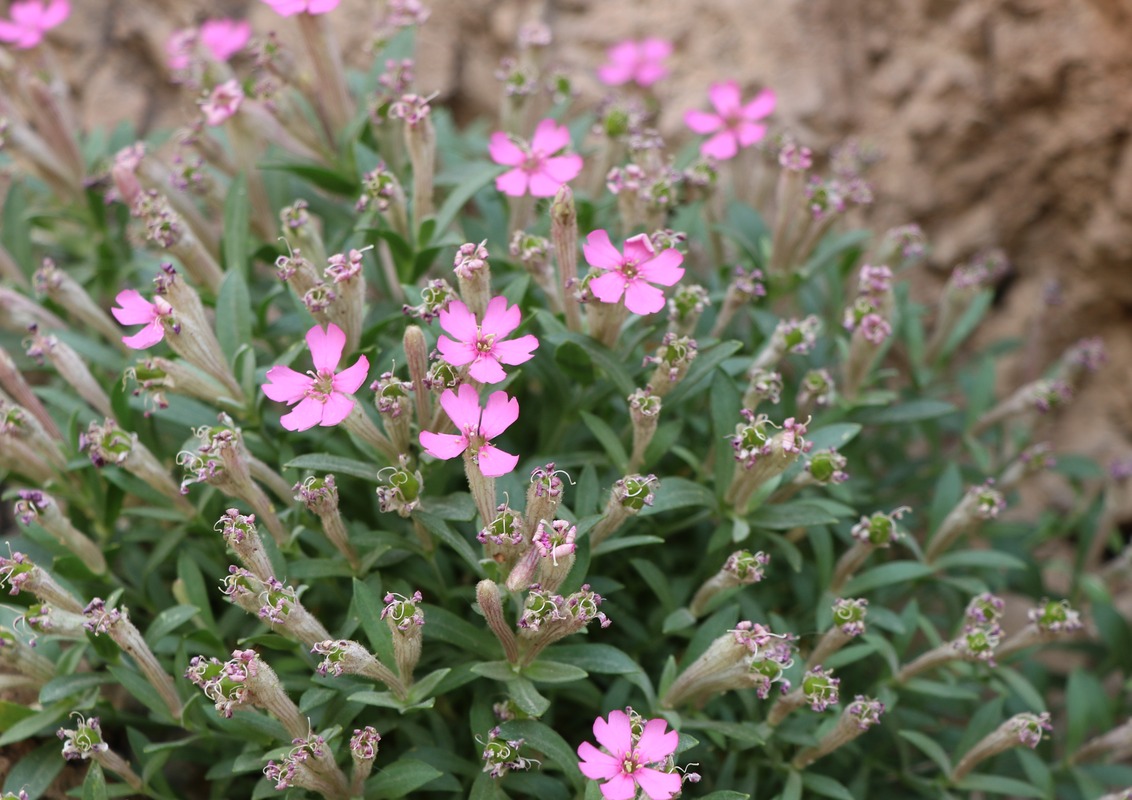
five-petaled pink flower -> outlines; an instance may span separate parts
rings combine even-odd
[[[441,395],[440,404],[461,433],[457,435],[421,431],[419,440],[425,451],[434,457],[447,460],[460,455],[469,449],[483,476],[496,477],[512,472],[520,458],[501,450],[490,442],[513,424],[518,418],[519,410],[518,401],[501,390],[491,394],[481,412],[477,392],[470,384],[461,384],[456,394],[450,388]]]
[[[122,341],[130,348],[139,350],[149,348],[163,339],[165,333],[163,318],[172,315],[172,307],[158,295],[152,303],[146,300],[137,290],[129,289],[121,292],[114,298],[119,305],[111,308],[111,312],[120,324],[125,325],[141,324],[145,326],[134,335],[123,337]]]
[[[47,31],[63,23],[68,17],[71,10],[69,0],[21,0],[10,5],[10,20],[0,20],[0,41],[12,44],[18,49],[28,49],[38,45]]]
[[[562,185],[577,177],[583,166],[583,159],[575,154],[554,155],[570,145],[570,137],[568,129],[551,119],[544,119],[539,124],[529,145],[525,142],[514,139],[503,132],[494,132],[489,141],[489,153],[494,162],[513,168],[496,178],[496,186],[499,191],[510,196],[521,196],[528,193],[535,197],[553,197]]]
[[[622,41],[610,48],[607,52],[608,61],[598,69],[598,76],[602,82],[611,86],[620,86],[631,81],[643,88],[647,88],[667,75],[669,70],[663,62],[671,55],[673,48],[672,43],[666,40],[657,38],[647,38],[640,41],[628,40]]]
[[[364,383],[369,371],[369,360],[363,355],[349,368],[337,372],[346,341],[345,333],[331,322],[325,332],[318,324],[307,331],[306,338],[316,371],[304,375],[286,366],[276,365],[266,372],[268,382],[263,387],[264,394],[272,400],[298,406],[280,419],[284,428],[294,431],[306,430],[316,425],[331,426],[339,424],[349,416],[356,404],[351,395]]]
[[[238,80],[230,79],[214,87],[208,98],[202,102],[200,106],[205,118],[206,123],[211,126],[218,126],[235,114],[241,106],[245,96]]]
[[[716,110],[715,114],[699,110],[689,110],[685,115],[685,123],[697,134],[715,134],[701,145],[701,153],[717,160],[726,160],[734,157],[740,148],[745,148],[761,140],[766,135],[766,125],[757,122],[773,112],[776,104],[776,96],[772,90],[765,89],[746,105],[742,104],[739,83],[732,80],[710,86],[709,99]]]
[[[327,13],[338,7],[340,0],[264,0],[272,9],[282,16],[292,16],[303,12],[314,15]]]
[[[251,35],[251,28],[249,23],[244,20],[222,18],[207,20],[200,27],[200,41],[209,52],[216,60],[226,62],[246,45]]]
[[[517,365],[530,360],[539,343],[536,336],[529,334],[510,341],[503,341],[520,323],[521,313],[518,305],[508,307],[506,298],[498,295],[487,304],[482,323],[478,324],[472,312],[459,300],[452,300],[439,315],[440,325],[454,340],[442,335],[438,339],[437,348],[448,363],[457,367],[471,364],[468,374],[475,380],[485,384],[499,383],[507,376],[500,364]]]
[[[624,304],[631,312],[642,315],[654,313],[665,307],[664,293],[650,283],[672,286],[682,278],[685,270],[680,266],[684,255],[671,247],[657,254],[647,234],[639,234],[625,241],[623,255],[612,245],[607,231],[598,229],[589,234],[583,247],[586,260],[591,266],[605,271],[588,282],[589,291],[603,303],[618,303],[624,294]]]
[[[608,752],[603,752],[588,742],[581,743],[577,751],[581,759],[578,767],[586,777],[596,780],[606,779],[600,788],[605,800],[633,800],[639,786],[651,800],[668,800],[681,789],[682,779],[679,774],[658,769],[651,765],[662,764],[674,752],[679,742],[679,735],[674,731],[666,731],[667,723],[662,719],[652,719],[644,723],[640,735],[634,740],[630,718],[624,711],[616,710],[609,713],[608,722],[600,717],[595,720],[593,730],[596,740]]]

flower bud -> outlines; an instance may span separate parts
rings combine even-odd
[[[591,545],[594,549],[603,541],[618,530],[628,518],[639,513],[646,506],[651,506],[655,498],[655,489],[659,488],[659,480],[652,474],[645,476],[633,473],[615,482],[602,517],[590,532]]]
[[[409,597],[393,593],[387,593],[384,599],[386,604],[380,616],[385,620],[393,636],[393,647],[395,659],[402,682],[407,686],[413,683],[413,671],[420,657],[422,642],[422,628],[425,623],[424,611],[418,607],[422,600],[422,594],[418,591]]]
[[[370,384],[370,389],[375,392],[375,404],[393,448],[400,454],[408,453],[412,439],[411,434],[411,396],[414,389],[412,383],[399,379],[391,370],[381,374],[377,380]]]
[[[833,406],[837,397],[835,384],[832,376],[827,369],[811,369],[804,374],[801,381],[797,398],[799,413],[805,412],[810,413],[820,408],[829,408]]]
[[[704,287],[697,284],[681,284],[676,287],[673,296],[667,301],[667,310],[668,332],[672,333],[678,337],[687,336],[692,336],[703,312],[711,303],[708,292]]]
[[[559,276],[559,291],[561,304],[564,310],[568,329],[575,332],[582,332],[582,325],[578,302],[574,294],[574,287],[577,280],[577,258],[578,238],[577,213],[572,190],[565,183],[558,191],[550,205],[551,227],[551,237],[554,247]]]
[[[686,337],[678,337],[669,331],[664,337],[654,356],[645,357],[643,365],[654,364],[655,369],[647,385],[657,397],[663,397],[683,379],[697,354],[697,345],[695,340]]]
[[[713,338],[720,337],[735,314],[743,307],[748,304],[755,298],[766,296],[766,289],[762,282],[764,275],[759,269],[746,270],[736,265],[733,272],[733,277],[727,288],[723,304],[711,332]]]
[[[772,685],[780,683],[784,694],[789,691],[790,685],[784,678],[784,673],[793,663],[793,634],[774,634],[768,627],[748,621],[740,621],[734,629],[716,639],[698,659],[684,669],[661,699],[661,705],[666,708],[676,708],[683,705],[705,701],[713,695],[736,689],[754,688],[761,699],[768,698]]]
[[[41,267],[35,272],[34,281],[37,294],[48,297],[59,306],[110,341],[120,345],[120,334],[117,326],[109,316],[90,296],[84,287],[64,270],[59,268],[51,258],[44,258]]]
[[[360,675],[383,683],[390,688],[397,697],[403,699],[406,695],[405,687],[401,680],[384,664],[360,644],[354,641],[329,639],[311,644],[311,652],[324,657],[315,670],[321,676],[339,677],[345,674]]]
[[[765,578],[765,567],[769,564],[770,556],[761,551],[752,554],[749,550],[740,550],[731,554],[719,572],[700,587],[689,606],[691,613],[697,618],[706,614],[711,601],[724,590],[758,582]]]
[[[509,573],[523,554],[530,549],[530,529],[522,514],[510,508],[508,502],[497,506],[496,514],[491,523],[482,528],[477,535],[477,539],[484,547],[484,556],[499,565],[501,576]],[[531,576],[527,576],[527,582],[522,588],[526,587],[531,581]]]
[[[34,686],[40,687],[55,677],[55,666],[51,661],[35,652],[30,645],[21,641],[7,628],[0,626],[0,666],[26,676]]]
[[[460,296],[466,306],[475,316],[481,322],[492,293],[491,282],[491,270],[488,260],[489,256],[485,240],[477,245],[473,243],[465,243],[458,249],[454,263],[454,271],[458,280]]]
[[[602,597],[591,590],[589,584],[584,584],[578,591],[566,597],[542,590],[536,586],[532,586],[524,605],[524,610],[518,622],[519,638],[524,650],[519,663],[524,666],[531,663],[545,647],[585,628],[592,620],[597,619],[602,628],[609,627],[610,621],[599,609],[603,601]]]
[[[350,797],[356,797],[364,795],[364,784],[371,772],[375,761],[381,736],[371,725],[361,729],[355,729],[349,741],[349,748],[353,765],[350,784]]]
[[[791,766],[795,769],[801,770],[828,754],[857,738],[871,727],[879,723],[881,715],[886,711],[884,704],[863,695],[857,695],[852,703],[846,706],[835,728],[822,738],[817,745],[803,749],[793,760]]]
[[[1052,730],[1049,712],[1043,712],[1039,714],[1027,713],[1020,713],[1007,720],[980,741],[966,753],[953,770],[950,777],[952,782],[959,782],[980,763],[1011,748],[1021,745],[1035,749],[1043,738],[1045,732]]]
[[[63,742],[62,754],[66,760],[94,760],[103,768],[120,776],[136,792],[142,791],[142,781],[123,758],[112,751],[102,736],[99,717],[92,717],[88,719],[75,712],[72,716],[79,721],[74,729],[59,728],[56,733]]]
[[[410,471],[408,467],[409,459],[403,454],[399,459],[399,467],[387,467],[378,472],[379,479],[384,480],[387,484],[376,489],[380,510],[384,513],[394,512],[403,518],[408,518],[419,505],[424,486],[421,471]]]
[[[49,495],[38,490],[19,490],[18,494],[20,499],[16,501],[14,509],[16,518],[26,525],[36,522],[64,546],[80,558],[93,573],[101,575],[105,573],[107,564],[101,550],[95,543],[75,528],[68,517],[61,511],[57,502]]]
[[[293,486],[294,499],[304,503],[308,510],[318,516],[326,536],[336,549],[345,556],[355,571],[359,568],[358,556],[352,545],[338,506],[338,491],[333,473],[322,477],[312,476]]]
[[[488,626],[502,646],[508,662],[514,664],[518,663],[519,655],[518,644],[513,631],[506,620],[499,588],[492,580],[482,580],[477,584],[476,591],[477,602]]]
[[[628,466],[629,470],[637,470],[643,462],[646,451],[656,431],[662,406],[661,397],[653,394],[651,386],[644,389],[638,389],[628,397],[630,417],[633,425],[633,447]]]
[[[977,529],[983,521],[996,518],[1006,506],[1004,497],[994,486],[994,479],[989,479],[982,484],[970,487],[954,508],[950,511],[928,543],[925,554],[925,561],[930,563],[951,546],[958,537],[967,532]]]
[[[26,353],[41,365],[46,357],[51,362],[62,379],[82,398],[101,415],[108,417],[113,416],[110,400],[84,361],[74,349],[54,336],[40,334],[37,326],[31,326],[31,336],[25,341]]]

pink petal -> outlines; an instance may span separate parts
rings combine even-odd
[[[668,75],[669,70],[664,64],[653,62],[647,62],[640,65],[637,69],[634,78],[635,82],[640,86],[646,88],[654,84]]]
[[[485,477],[498,477],[512,472],[518,463],[519,457],[508,453],[490,444],[484,444],[477,453],[477,464]]]
[[[11,43],[18,42],[25,34],[28,30],[21,26],[16,25],[9,21],[5,20],[0,20],[0,41]]]
[[[521,321],[521,311],[518,305],[508,307],[507,299],[501,295],[491,299],[486,308],[481,328],[484,335],[493,335],[499,338],[505,337],[517,328]]]
[[[623,275],[616,271],[608,271],[591,280],[588,285],[590,292],[601,301],[607,303],[615,303],[619,302],[624,292],[627,283]]]
[[[156,308],[154,304],[144,298],[137,290],[130,289],[120,292],[115,299],[119,307],[112,307],[111,312],[118,322],[123,325],[148,324],[157,318]]]
[[[568,129],[564,126],[559,124],[552,119],[544,119],[538,125],[532,138],[531,145],[532,152],[549,156],[561,150],[570,144],[570,135]]]
[[[476,318],[463,302],[459,300],[451,300],[446,307],[439,312],[439,320],[441,328],[461,342],[469,343],[475,341],[478,333]]]
[[[650,720],[645,724],[637,744],[637,749],[643,763],[653,763],[663,760],[674,752],[679,743],[679,734],[675,731],[667,731],[667,722],[663,719],[658,718]]]
[[[513,340],[496,342],[493,349],[493,353],[501,363],[512,365],[517,365],[530,360],[533,356],[533,350],[538,349],[539,343],[537,336],[529,334]]]
[[[750,121],[761,119],[767,116],[773,112],[776,106],[776,95],[774,91],[769,89],[764,89],[752,100],[742,107],[742,117]]]
[[[441,434],[425,431],[419,433],[419,440],[426,452],[436,458],[447,460],[458,456],[464,452],[468,444],[467,440],[462,436],[451,434]]]
[[[349,395],[354,394],[366,379],[369,371],[369,363],[367,358],[363,355],[350,367],[336,374],[332,381],[333,388],[337,391]]]
[[[506,195],[516,197],[523,196],[527,191],[529,174],[519,166],[502,174],[495,179],[495,183],[497,190]]]
[[[132,349],[146,349],[156,344],[162,340],[164,336],[164,328],[160,320],[155,319],[154,321],[144,327],[134,335],[121,338],[123,343]]]
[[[270,368],[266,373],[267,381],[263,386],[263,392],[270,399],[278,402],[295,403],[302,399],[313,384],[313,378],[298,372],[289,367],[281,365],[277,365]]]
[[[480,425],[480,434],[486,439],[493,439],[505,431],[517,420],[519,413],[519,405],[517,399],[509,396],[504,391],[497,391],[490,395],[484,408]]]
[[[707,134],[717,132],[723,125],[723,121],[721,117],[715,114],[699,110],[690,110],[685,113],[684,120],[685,124],[694,132],[698,134]]]
[[[345,420],[351,414],[356,402],[350,397],[340,392],[332,392],[323,405],[322,417],[319,424],[324,427],[335,426]]]
[[[664,308],[665,302],[663,292],[639,278],[629,282],[625,292],[625,306],[632,312],[642,316],[654,313]]]
[[[613,756],[598,750],[592,743],[584,742],[577,748],[578,755],[583,759],[578,765],[581,772],[587,777],[594,780],[611,778],[621,772],[621,762]]]
[[[265,0],[277,13],[284,17],[291,16],[306,10],[307,6],[307,0]]]
[[[469,384],[461,384],[456,394],[449,389],[442,393],[440,400],[440,404],[456,427],[461,431],[479,428],[481,412],[477,391]]]
[[[290,413],[283,416],[280,421],[285,429],[293,431],[302,431],[307,430],[321,423],[323,415],[323,403],[312,397],[306,397],[298,403]]]
[[[615,269],[621,266],[623,262],[622,254],[612,245],[607,231],[599,229],[589,234],[583,246],[583,250],[587,264],[602,269]]]
[[[719,115],[725,118],[736,116],[740,111],[741,96],[738,82],[733,80],[712,84],[709,90],[709,98]]]
[[[311,14],[321,14],[329,12],[337,8],[341,0],[309,0],[307,11]]]
[[[469,370],[469,375],[475,380],[483,384],[497,384],[506,378],[506,374],[496,357],[482,354],[474,360]]]
[[[556,195],[563,183],[555,178],[545,170],[545,167],[536,172],[530,174],[529,193],[534,197],[552,197]]]
[[[606,800],[632,800],[636,795],[636,784],[633,779],[623,773],[620,773],[610,780],[600,786],[601,792]]]
[[[336,324],[330,323],[325,331],[318,325],[311,328],[306,335],[306,339],[316,370],[334,372],[338,367],[346,341],[346,337],[344,333]]]
[[[632,40],[624,40],[607,49],[607,59],[614,64],[635,66],[640,58],[640,55],[638,43]]]
[[[609,713],[608,721],[599,717],[593,723],[593,733],[598,743],[611,753],[618,754],[628,751],[631,745],[631,727],[629,718],[623,711],[614,710]]]
[[[462,366],[468,364],[476,358],[478,351],[474,343],[457,342],[442,335],[438,337],[437,348],[444,359],[452,366]]]
[[[633,773],[633,777],[650,800],[668,800],[681,789],[682,779],[679,774],[663,772],[655,769],[644,767],[637,770]]]
[[[665,39],[651,37],[643,40],[640,44],[640,52],[643,59],[651,61],[660,61],[666,59],[672,54],[673,48],[673,43]]]
[[[600,81],[606,85],[611,86],[620,86],[632,79],[635,67],[635,64],[631,63],[608,63],[600,67],[597,72]]]
[[[202,24],[200,31],[200,37],[203,44],[217,61],[227,61],[236,53],[240,51],[248,41],[251,31],[249,23],[230,19],[208,20]]]
[[[494,132],[489,140],[489,154],[493,161],[501,165],[518,166],[526,161],[526,155],[520,147],[504,132]]]
[[[766,125],[749,122],[740,122],[737,126],[737,136],[740,147],[747,147],[754,144],[764,138],[767,130]]]
[[[638,234],[625,241],[624,248],[625,261],[640,264],[653,258],[655,254],[655,250],[647,234]]]
[[[69,17],[71,10],[68,0],[53,0],[45,8],[39,20],[39,27],[44,30],[54,28],[63,22]]]
[[[584,162],[581,156],[574,154],[552,157],[546,160],[542,167],[542,172],[557,181],[560,185],[576,178],[583,168]]]
[[[738,150],[735,134],[730,129],[724,129],[703,143],[700,149],[702,154],[723,161],[734,157]]]
[[[672,247],[662,251],[650,260],[640,265],[638,269],[638,275],[648,282],[667,286],[671,286],[678,282],[684,275],[684,270],[681,266],[683,259],[683,255]]]
[[[38,27],[44,10],[40,0],[25,0],[21,1],[17,0],[17,2],[12,3],[9,12],[12,20],[23,27]]]

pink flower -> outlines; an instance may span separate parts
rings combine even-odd
[[[507,376],[500,364],[517,365],[533,358],[532,351],[538,347],[538,338],[529,334],[510,341],[503,341],[520,323],[521,313],[517,305],[508,308],[506,298],[498,295],[488,303],[482,323],[478,324],[472,312],[460,300],[453,300],[439,315],[440,326],[457,340],[440,335],[436,346],[448,364],[455,366],[471,364],[468,374],[475,380],[485,384],[499,383]]]
[[[161,341],[165,332],[162,319],[172,314],[172,307],[159,295],[152,303],[146,300],[137,290],[129,289],[121,292],[115,297],[118,306],[111,308],[111,312],[120,324],[125,325],[144,324],[143,328],[135,335],[123,337],[122,342],[132,349],[146,349]]]
[[[271,8],[283,17],[292,16],[303,12],[313,15],[328,13],[338,7],[340,0],[264,0]]]
[[[600,717],[595,720],[593,727],[594,736],[607,752],[603,752],[588,742],[581,743],[577,751],[582,760],[578,766],[586,777],[596,780],[606,779],[600,788],[605,800],[632,800],[636,795],[638,785],[651,800],[668,800],[681,789],[682,780],[679,774],[647,766],[664,762],[676,749],[680,738],[675,731],[666,731],[667,723],[661,718],[646,721],[638,738],[634,743],[630,718],[624,711],[615,710],[609,713],[608,722]]]
[[[589,234],[583,247],[586,260],[591,266],[606,271],[588,282],[589,291],[603,303],[618,303],[624,294],[625,306],[634,313],[642,315],[654,313],[665,307],[664,293],[650,283],[672,286],[682,278],[684,270],[681,266],[683,255],[670,247],[657,254],[648,236],[642,233],[625,241],[623,256],[611,243],[607,231],[598,229]]]
[[[10,20],[0,20],[0,42],[12,43],[17,49],[28,49],[37,45],[47,31],[63,23],[69,16],[71,10],[69,0],[24,0],[11,3],[10,8]]]
[[[529,193],[535,197],[553,197],[562,185],[575,178],[582,171],[583,159],[576,154],[554,155],[570,145],[570,136],[566,127],[558,125],[553,119],[544,119],[539,124],[529,145],[525,142],[516,140],[502,132],[494,132],[489,141],[489,154],[496,163],[514,168],[496,178],[496,187],[501,193],[517,197]]]
[[[246,21],[225,18],[205,21],[200,27],[200,41],[217,61],[226,62],[246,45],[250,37],[251,31],[250,24]]]
[[[244,99],[244,93],[237,80],[231,79],[216,86],[208,97],[201,105],[201,109],[204,114],[206,123],[211,126],[216,126],[221,124],[237,112]]]
[[[191,28],[174,31],[165,42],[165,48],[167,59],[167,65],[170,71],[176,72],[187,70],[192,62],[192,55],[198,41],[199,32]]]
[[[470,448],[473,458],[484,476],[496,477],[509,473],[515,468],[519,457],[498,449],[489,441],[502,433],[517,420],[519,412],[518,401],[500,390],[491,394],[481,412],[477,392],[470,384],[462,384],[456,393],[449,389],[441,395],[440,404],[461,433],[457,435],[421,431],[419,440],[425,451],[434,457],[447,460],[460,455]]]
[[[625,40],[610,48],[607,52],[608,61],[598,69],[598,76],[605,85],[618,86],[632,81],[641,87],[647,88],[668,74],[668,69],[663,62],[671,55],[673,47],[670,41],[657,38],[649,38],[639,41]]]
[[[698,134],[715,134],[701,145],[701,154],[720,160],[726,160],[735,156],[739,149],[753,145],[766,135],[766,126],[757,122],[772,113],[776,104],[776,96],[772,90],[765,89],[746,105],[742,105],[739,84],[733,80],[711,85],[709,98],[717,113],[713,114],[698,110],[689,110],[685,115],[685,124]]]
[[[298,405],[280,420],[284,428],[294,431],[306,430],[316,425],[331,426],[339,424],[349,416],[356,403],[350,396],[362,385],[368,375],[369,363],[365,356],[360,356],[351,367],[337,372],[346,340],[344,332],[337,325],[329,324],[325,332],[317,324],[307,332],[306,337],[316,371],[305,375],[283,365],[273,366],[266,374],[268,381],[263,387],[264,395],[275,401]]]

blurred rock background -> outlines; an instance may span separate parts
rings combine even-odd
[[[915,289],[919,300],[930,300],[952,266],[986,247],[1002,247],[1014,267],[999,289],[996,313],[982,334],[986,340],[1011,334],[1026,343],[999,373],[1003,393],[1030,379],[1081,335],[1104,336],[1110,363],[1089,385],[1058,427],[1058,449],[1081,450],[1104,460],[1132,453],[1132,47],[1132,0],[616,0],[545,0],[541,11],[554,32],[551,61],[576,72],[583,96],[598,97],[593,71],[609,45],[626,37],[659,36],[674,41],[673,74],[657,87],[665,108],[661,131],[674,142],[688,135],[680,122],[684,109],[705,105],[708,83],[731,76],[749,89],[770,85],[779,95],[777,122],[820,151],[852,134],[878,147],[886,158],[871,172],[877,199],[869,220],[873,228],[916,221],[924,228],[934,249]],[[256,30],[289,33],[292,24],[254,0],[81,0],[70,20],[54,34],[88,124],[108,126],[125,117],[147,130],[184,123],[166,79],[162,45],[171,30],[213,16],[250,17]],[[463,120],[498,108],[498,82],[492,77],[500,56],[511,51],[519,23],[533,8],[517,0],[425,0],[433,15],[421,33],[417,75],[420,90],[435,91]],[[349,59],[362,63],[372,20],[382,8],[376,0],[344,0],[332,18]]]

